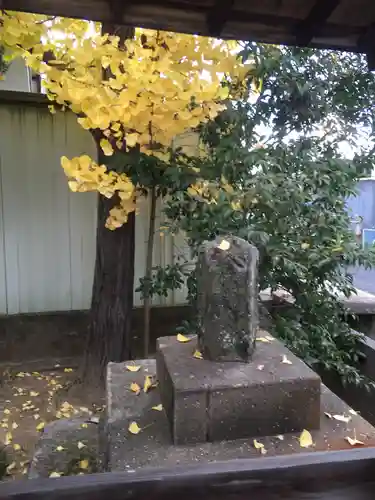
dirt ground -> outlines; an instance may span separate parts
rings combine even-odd
[[[76,383],[77,376],[76,369],[66,366],[56,365],[53,369],[41,371],[34,371],[4,370],[1,378],[0,395],[0,444],[4,443],[8,458],[7,475],[14,478],[19,478],[27,474],[29,461],[31,460],[36,443],[45,425],[54,420],[62,418],[70,418],[78,415],[96,419],[103,409],[103,394],[85,389],[80,385]]]

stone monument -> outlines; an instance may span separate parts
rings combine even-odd
[[[290,353],[282,344],[264,332],[263,337],[258,328],[258,252],[256,248],[240,238],[230,236],[203,243],[198,260],[198,344],[192,348],[191,343],[179,343],[174,336],[159,339],[157,354],[157,374],[160,384],[161,399],[169,421],[174,443],[179,444],[235,439],[256,436],[273,435],[299,431],[305,428],[314,429],[319,428],[320,416],[320,377],[297,358],[289,359]],[[194,349],[198,349],[203,359],[198,360],[193,355]],[[257,334],[260,338],[255,349]]]
[[[346,449],[351,446],[349,440],[358,437],[365,446],[375,446],[375,429],[320,382],[320,377],[266,330],[269,326],[262,322],[257,296],[257,276],[258,254],[256,249],[243,240],[229,236],[202,245],[198,261],[198,302],[199,336],[179,337],[175,335],[158,339],[156,358],[108,364],[107,374],[106,415],[103,428],[103,453],[105,470],[131,473],[142,468],[198,465],[234,459],[278,455],[287,455],[306,452],[306,445],[312,451]],[[302,445],[302,436],[311,433],[311,441]]]
[[[205,359],[213,361],[249,361],[255,349],[256,334],[258,326],[258,250],[243,239],[233,237],[221,238],[203,244],[199,253],[197,268],[198,290],[198,315],[199,329],[198,336],[200,349]]]

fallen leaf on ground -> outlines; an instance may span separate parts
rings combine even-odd
[[[153,406],[152,409],[158,411],[162,411],[163,409],[163,408],[162,404],[158,404],[160,405]]]
[[[141,391],[141,388],[137,383],[133,382],[130,386],[130,390],[136,394],[137,395],[139,395]]]
[[[255,449],[260,450],[261,454],[266,454],[267,452],[264,446],[264,444],[254,439],[253,441],[253,445]]]
[[[67,373],[73,372],[73,369],[71,368],[64,368],[64,372]]]
[[[82,425],[81,423],[81,428],[88,428],[88,424],[87,423],[83,423]]]
[[[154,387],[153,380],[152,382],[152,377],[149,375],[148,374],[145,378],[143,389],[146,394],[152,387]]]
[[[36,397],[39,396],[39,392],[34,391],[30,391],[29,395],[32,397]]]
[[[11,412],[9,409],[5,408],[3,412],[4,414],[9,415]]]
[[[131,422],[128,428],[129,432],[133,434],[139,434],[141,431],[141,429],[136,422]]]
[[[299,443],[301,447],[306,448],[307,448],[313,445],[313,442],[311,433],[307,430],[303,430],[299,438]]]
[[[79,465],[81,469],[87,469],[89,465],[89,461],[86,459],[79,461]]]
[[[333,415],[333,417],[332,418],[339,421],[347,423],[351,420],[351,417],[349,416],[342,415],[336,414],[338,415]]]
[[[264,365],[258,365],[257,368],[258,370],[262,371],[264,369]]]
[[[7,466],[6,470],[8,474],[16,467],[16,462],[13,462]]]
[[[81,449],[85,447],[86,445],[80,441],[77,443],[77,444],[78,449]]]
[[[288,359],[286,355],[283,355],[281,363],[292,365],[292,362]]]
[[[21,450],[21,446],[18,444],[13,444],[13,448],[16,452],[17,451]]]
[[[15,422],[13,422],[12,425],[12,429],[14,430],[18,428],[19,427],[17,423]]]
[[[195,353],[194,351],[193,356],[194,358],[202,360],[203,359],[203,355],[202,354],[199,350],[195,350]]]
[[[181,334],[178,334],[176,338],[178,339],[176,340],[182,343],[185,343],[191,341],[191,338],[185,336]]]
[[[36,430],[40,431],[44,429],[45,425],[45,424],[46,423],[42,422],[40,423],[36,426]]]
[[[21,378],[25,377],[25,373],[24,372],[20,372],[15,375],[19,378]]]
[[[5,439],[4,443],[5,445],[9,445],[12,441],[13,437],[11,432],[7,432],[5,436]]]
[[[276,436],[277,438],[278,439],[282,441],[284,440],[284,436],[282,435],[278,435]]]
[[[97,424],[99,424],[99,417],[94,416],[90,418],[89,422]]]
[[[264,337],[257,337],[256,340],[257,341],[265,343],[269,343],[271,342],[268,338]]]
[[[56,451],[60,452],[65,450],[66,449],[62,446],[60,445],[56,447]]]
[[[229,249],[230,247],[230,242],[224,239],[225,240],[222,240],[220,244],[219,244],[217,248],[219,248],[221,250],[225,251]]]
[[[345,440],[352,446],[360,445],[364,445],[364,442],[361,441],[356,438],[357,437],[352,438],[348,436],[344,438],[346,439]]]
[[[49,477],[52,478],[56,478],[61,477],[62,474],[57,472],[54,472],[50,473]]]
[[[131,372],[138,372],[140,370],[141,366],[131,365],[126,365],[126,369]]]

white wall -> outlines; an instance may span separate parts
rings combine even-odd
[[[7,90],[25,92],[32,92],[33,90],[30,74],[30,70],[25,66],[23,59],[19,58],[12,61],[7,71],[4,76],[4,80],[0,80],[0,90]]]
[[[87,309],[90,303],[95,255],[96,193],[73,193],[69,191],[65,175],[60,165],[60,158],[63,154],[69,157],[86,153],[95,157],[95,147],[90,135],[77,124],[75,116],[69,112],[52,115],[44,108],[0,103],[0,314],[12,314]],[[148,228],[148,202],[144,200],[139,204],[140,212],[136,219],[136,257],[135,264],[136,286],[139,278],[144,275],[145,256]],[[160,237],[158,231],[155,238],[154,265],[172,263],[175,256],[182,252],[188,255],[184,238]],[[170,304],[183,303],[186,294],[184,290],[170,295],[167,299],[155,300],[156,304]],[[135,294],[135,304],[140,305],[139,295]],[[160,221],[160,205],[158,215]]]

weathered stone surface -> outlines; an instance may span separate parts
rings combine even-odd
[[[150,408],[160,402],[159,387],[147,394],[142,393],[138,396],[129,393],[126,389],[132,381],[142,382],[145,374],[155,375],[156,368],[154,360],[147,360],[147,373],[142,368],[138,374],[127,372],[125,368],[126,363],[111,363],[108,368],[107,390],[108,396],[108,425],[107,430],[109,439],[108,452],[108,471],[123,471],[131,473],[142,468],[155,467],[171,467],[177,465],[186,465],[245,458],[264,459],[259,450],[254,449],[253,438],[224,441],[209,442],[183,446],[175,446],[172,442],[167,418],[164,412],[155,411]],[[366,446],[375,446],[375,429],[359,415],[352,414],[349,407],[322,384],[321,393],[320,430],[311,430],[314,444],[311,448],[301,448],[298,441],[299,433],[284,434],[281,439],[276,435],[256,438],[265,446],[267,456],[346,449],[352,448],[345,438],[357,436]],[[132,435],[128,430],[129,423],[136,420],[143,429],[138,435]],[[331,415],[344,415],[351,418],[348,423],[326,417],[325,412]],[[137,366],[143,362],[136,361]],[[293,363],[295,358],[289,357]],[[135,381],[134,375],[139,375]]]
[[[51,472],[58,472],[62,474],[68,474],[78,468],[78,464],[80,460],[89,460],[89,467],[90,471],[100,470],[99,435],[99,425],[82,418],[74,419],[63,419],[52,422],[46,426],[41,437],[38,442],[29,468],[28,478],[32,479],[40,477],[49,477]],[[80,449],[77,445],[80,442],[86,446]],[[60,445],[63,449],[57,449]]]
[[[304,428],[315,429],[319,427],[320,419],[320,377],[298,358],[293,355],[284,345],[264,332],[259,332],[265,342],[259,341],[252,363],[227,362],[214,362],[207,360],[200,360],[193,357],[196,341],[185,343],[178,342],[175,337],[164,337],[158,340],[157,373],[161,374],[160,383],[161,396],[170,424],[174,443],[179,445],[205,441],[213,441],[279,434],[303,430]]]
[[[258,284],[257,280],[258,250],[246,241],[236,237],[229,236],[224,239],[220,237],[213,241],[204,243],[200,250],[197,267],[199,341],[201,350],[206,358],[212,361],[248,361],[251,357],[255,348],[255,338],[258,325]]]

